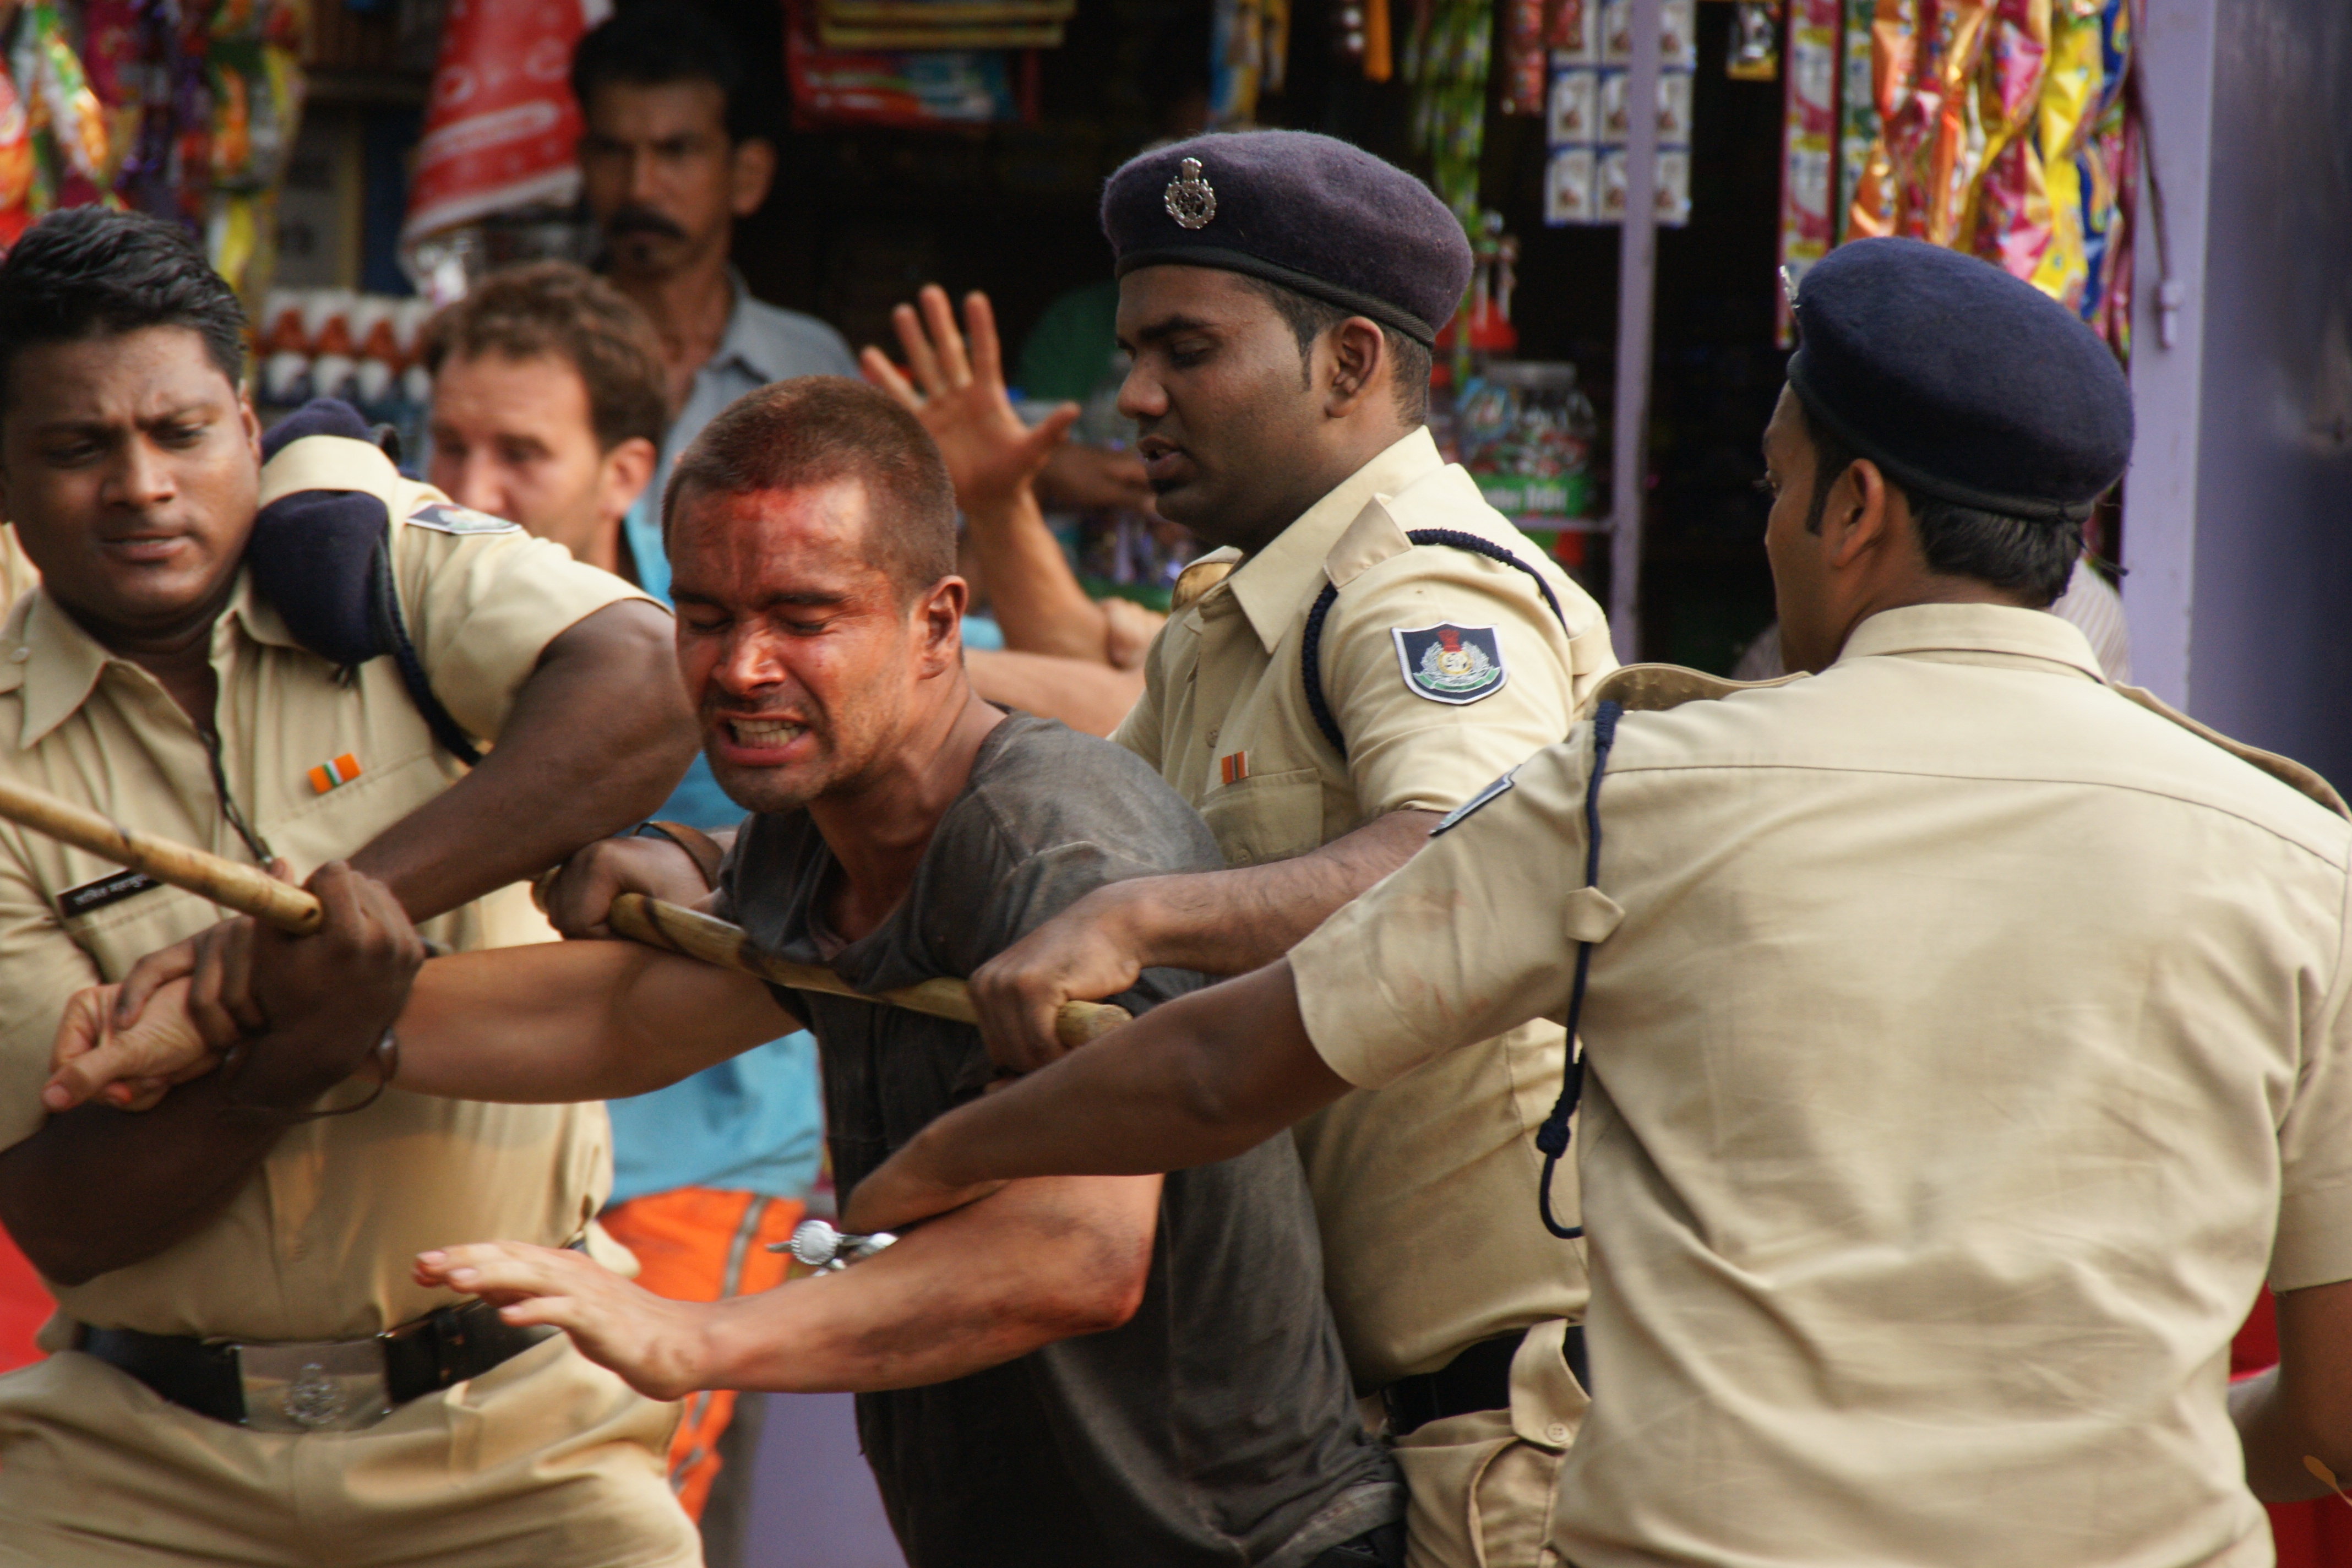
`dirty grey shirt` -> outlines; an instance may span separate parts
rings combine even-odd
[[[1280,1136],[1237,1158],[1167,1176],[1142,1306],[1123,1328],[1055,1343],[999,1367],[941,1384],[857,1396],[861,1440],[911,1568],[1207,1568],[1211,1564],[1297,1568],[1332,1545],[1402,1516],[1403,1501],[1391,1460],[1363,1431],[1321,1285],[1321,1251],[1293,1142]],[[878,929],[836,952],[830,967],[863,992],[961,976],[1094,888],[1129,877],[1222,868],[1223,856],[1199,818],[1150,769],[1125,750],[1045,720],[1014,713],[984,739],[965,789],[940,821],[907,899]],[[935,1116],[980,1093],[993,1069],[975,1028],[846,998],[794,991],[781,997],[817,1035],[835,1178],[843,1195]],[[722,872],[719,912],[743,925],[760,946],[798,962],[822,963],[823,907],[836,867],[804,813],[749,818]],[[1155,969],[1118,1002],[1137,1012],[1202,984],[1189,973]]]

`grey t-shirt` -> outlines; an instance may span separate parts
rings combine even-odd
[[[1279,1136],[1233,1160],[1167,1176],[1143,1303],[1123,1328],[1055,1343],[998,1367],[945,1384],[857,1397],[860,1435],[893,1524],[913,1568],[1297,1567],[1332,1545],[1401,1517],[1404,1503],[1391,1459],[1364,1434],[1321,1285],[1321,1257],[1309,1199],[1291,1140]],[[1216,843],[1194,814],[1154,773],[1125,750],[1042,719],[1013,713],[984,739],[965,789],[940,821],[906,900],[877,931],[838,951],[830,967],[858,990],[876,992],[971,971],[1090,889],[1128,877],[1223,868]],[[843,997],[793,991],[782,999],[817,1035],[835,1179],[844,1195],[929,1120],[982,1091],[993,1068],[973,1027]],[[719,909],[766,949],[799,962],[824,963],[817,936],[835,860],[804,813],[748,818],[722,873]],[[1201,984],[1190,973],[1152,970],[1120,1002],[1136,1012]]]

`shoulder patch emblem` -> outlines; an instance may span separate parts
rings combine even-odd
[[[455,535],[493,534],[519,531],[520,524],[468,508],[446,502],[431,502],[411,513],[405,521],[411,525]]]
[[[1391,629],[1405,684],[1417,695],[1430,700],[1453,705],[1469,704],[1498,691],[1507,681],[1496,626],[1466,627],[1443,623],[1429,627]]]

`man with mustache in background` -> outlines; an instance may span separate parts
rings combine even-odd
[[[627,6],[583,37],[572,64],[572,84],[586,126],[579,149],[584,201],[604,243],[604,272],[651,319],[661,340],[674,416],[646,497],[661,497],[674,460],[710,420],[742,394],[771,382],[814,374],[858,375],[857,363],[841,335],[823,321],[753,300],[730,258],[734,223],[756,211],[766,198],[776,167],[776,146],[761,134],[744,92],[740,45],[719,21],[689,5],[660,3]],[[631,543],[640,563],[661,561],[657,508],[643,503],[628,519]],[[663,594],[667,569],[658,565],[647,590]]]

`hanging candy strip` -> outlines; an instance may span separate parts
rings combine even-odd
[[[2049,55],[2053,0],[1999,0],[1978,89],[1988,140],[1983,173],[1964,229],[1973,236],[1971,249],[2021,279],[2031,279],[2051,238],[2051,211],[2044,171],[2033,133]]]

